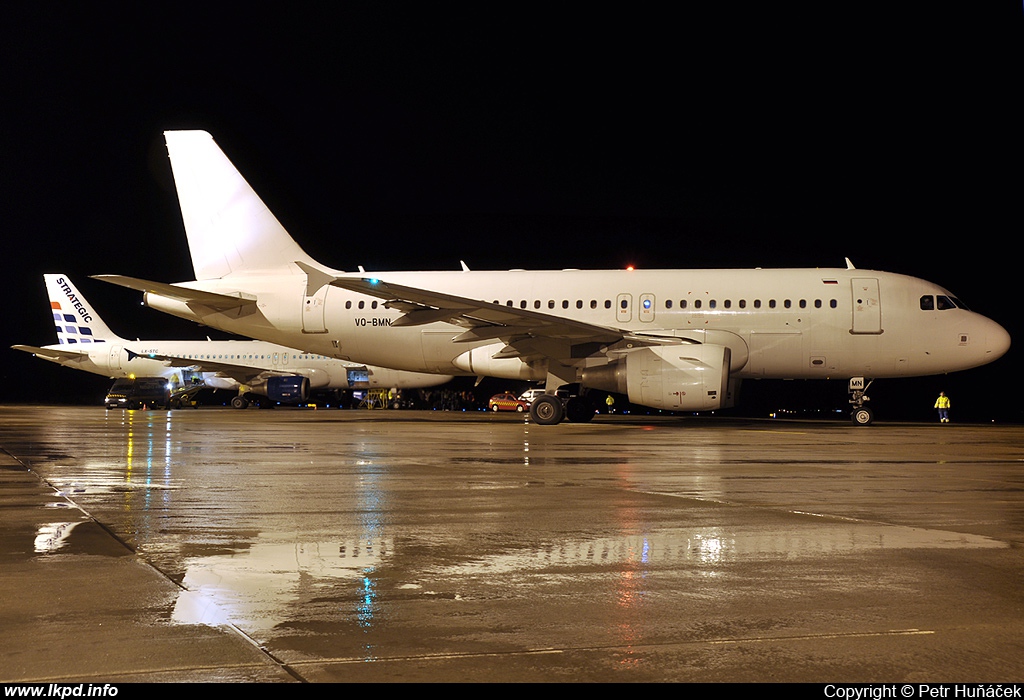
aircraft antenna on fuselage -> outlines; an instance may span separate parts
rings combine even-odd
[[[852,262],[848,257],[845,257],[845,261],[847,266],[847,269],[850,270],[856,269],[854,264]]]

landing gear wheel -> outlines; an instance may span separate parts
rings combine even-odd
[[[871,409],[864,407],[860,407],[853,410],[851,414],[851,419],[854,425],[861,426],[866,426],[871,424],[874,419],[874,415]]]
[[[565,414],[568,421],[575,423],[586,423],[592,421],[594,414],[593,408],[588,400],[581,398],[572,398],[567,403],[565,410]]]
[[[247,399],[241,396],[236,396],[231,399],[231,404],[232,408],[239,409],[244,409],[248,407],[249,403]]]
[[[539,397],[531,404],[530,411],[530,416],[533,421],[539,425],[554,425],[560,423],[564,415],[564,411],[561,401],[558,397],[551,395],[544,395]]]

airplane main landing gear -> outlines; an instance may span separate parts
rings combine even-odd
[[[849,382],[849,386],[848,390],[851,395],[850,402],[853,407],[851,414],[851,419],[853,424],[859,426],[866,426],[871,424],[874,419],[874,412],[863,404],[871,399],[866,394],[867,390],[874,381],[869,379],[865,384],[865,378],[861,377],[852,377]]]
[[[539,425],[555,425],[561,422],[564,416],[564,411],[561,399],[554,395],[546,394],[536,398],[532,403],[530,407],[530,416],[533,421]]]
[[[533,401],[530,407],[530,418],[539,425],[554,425],[559,423],[564,419],[574,423],[583,423],[590,422],[594,416],[594,411],[589,401],[582,397],[575,397],[568,399],[564,404],[560,397],[553,395],[542,395]]]
[[[590,401],[582,397],[573,397],[568,400],[565,407],[565,414],[568,421],[575,423],[584,423],[592,421],[595,413]]]

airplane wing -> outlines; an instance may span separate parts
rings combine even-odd
[[[163,361],[171,367],[193,368],[205,373],[211,373],[234,379],[243,384],[248,384],[261,377],[280,376],[288,376],[295,375],[296,371],[282,371],[214,361],[207,359],[184,358],[156,353],[150,353],[140,354],[129,351],[129,361],[135,357],[141,357]]]
[[[255,296],[242,294],[234,295],[222,294],[192,289],[176,285],[151,281],[132,277],[117,275],[94,275],[92,278],[144,292],[150,292],[187,303],[201,305],[219,311],[225,311],[233,309],[243,309],[255,311],[256,300]]]
[[[83,361],[88,359],[88,350],[67,350],[54,347],[40,347],[20,344],[18,345],[12,345],[10,348],[30,353],[38,357],[55,362]]]
[[[470,329],[455,341],[464,342],[523,333],[567,340],[613,343],[624,338],[624,331],[558,317],[538,312],[406,286],[369,278],[336,278],[330,284],[368,295],[384,299],[387,307],[407,312],[393,323],[397,326],[418,325],[443,320]]]
[[[372,278],[332,278],[329,284],[385,300],[386,307],[404,311],[405,315],[393,321],[395,326],[419,325],[439,321],[449,322],[467,329],[452,342],[468,342],[493,339],[505,342],[506,346],[501,352],[501,356],[526,358],[545,356],[570,364],[596,351],[601,346],[610,346],[625,340],[635,345],[683,344],[684,339],[669,337],[641,336],[619,329],[559,317],[532,310],[517,308],[388,282]]]

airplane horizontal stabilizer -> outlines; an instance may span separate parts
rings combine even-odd
[[[40,347],[20,344],[18,345],[12,345],[11,348],[32,354],[41,358],[56,362],[84,361],[89,359],[88,351],[84,350],[67,350],[54,347]]]
[[[119,275],[94,275],[92,278],[139,291],[152,293],[191,304],[198,304],[221,312],[229,310],[250,307],[255,311],[256,296],[241,293],[237,296],[202,291],[171,284],[157,282]]]

